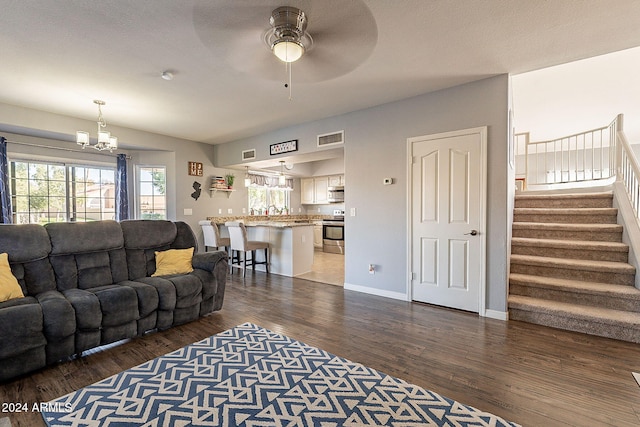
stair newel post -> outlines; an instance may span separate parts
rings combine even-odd
[[[623,147],[618,141],[618,133],[623,131],[624,114],[618,114],[615,121],[614,131],[611,140],[611,144],[615,145],[615,159],[616,181],[621,181],[624,179],[623,176],[622,153]]]

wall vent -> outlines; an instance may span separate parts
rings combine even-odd
[[[321,135],[318,135],[317,140],[317,147],[323,147],[342,144],[344,143],[344,130],[339,131]]]
[[[246,150],[242,151],[242,159],[243,161],[255,159],[256,157],[256,150],[254,149],[249,149],[251,150]]]

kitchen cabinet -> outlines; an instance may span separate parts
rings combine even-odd
[[[315,200],[315,204],[324,204],[328,203],[328,177],[323,177],[321,178],[314,178]]]
[[[314,178],[302,178],[301,181],[301,204],[311,204],[315,203],[315,197]]]
[[[334,175],[328,177],[328,186],[332,187],[337,186],[344,186],[344,175]]]
[[[317,177],[315,178],[305,178],[301,179],[301,204],[328,204],[328,177]]]

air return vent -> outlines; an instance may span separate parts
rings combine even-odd
[[[247,160],[251,160],[256,158],[256,150],[254,149],[249,149],[251,150],[246,150],[242,151],[242,159],[243,161]]]
[[[323,147],[341,144],[345,143],[344,142],[344,130],[321,135],[318,135],[317,140],[317,147]]]

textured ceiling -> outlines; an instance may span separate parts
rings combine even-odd
[[[107,0],[98,1],[40,0],[33,2],[3,0],[0,21],[0,102],[93,120],[96,112],[92,99],[105,99],[104,115],[111,124],[209,143],[222,143],[287,126],[381,104],[499,74],[525,72],[640,45],[640,2],[636,0],[552,0],[542,1],[520,0],[310,0],[302,1],[242,0]],[[306,12],[309,20],[308,31],[315,40],[314,48],[293,66],[293,100],[289,101],[283,64],[270,54],[261,39],[272,9],[282,5],[296,5]],[[170,69],[175,75],[173,82],[160,79],[161,71]]]

